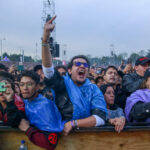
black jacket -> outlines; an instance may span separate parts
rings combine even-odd
[[[137,102],[132,108],[130,112],[130,114],[131,122],[135,120],[135,121],[140,122],[145,122],[146,119],[150,118],[150,101],[149,103]]]
[[[68,96],[64,82],[63,76],[62,78],[59,73],[55,70],[53,77],[49,79],[45,78],[45,84],[50,88],[54,89],[55,93],[55,101],[58,108],[61,113],[63,121],[64,120],[68,120],[72,119],[73,107],[73,106]]]
[[[122,84],[122,88],[125,93],[126,91],[127,96],[128,96],[135,91],[140,88],[142,81],[143,83],[144,78],[140,76],[136,73],[130,73],[132,74],[128,74],[123,77]]]
[[[18,127],[20,123],[21,119],[26,118],[24,110],[24,108],[20,108],[22,109],[18,108],[21,106],[16,106],[18,105],[14,103],[14,100],[10,102],[7,102],[7,108],[5,109],[4,110],[1,104],[0,105],[0,120],[3,121],[4,125],[9,125],[13,127]]]
[[[126,104],[126,100],[129,95],[130,97],[130,94],[134,92],[138,89],[139,89],[144,79],[144,78],[140,76],[136,73],[130,73],[132,74],[128,74],[124,75],[122,82],[122,86],[121,90],[120,88],[117,88],[115,91],[115,103],[120,107],[124,109]]]

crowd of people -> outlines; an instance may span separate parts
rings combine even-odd
[[[114,128],[118,133],[122,131],[126,123],[139,122],[150,122],[150,71],[149,67],[150,63],[150,59],[146,57],[142,57],[138,58],[133,68],[131,63],[125,65],[121,64],[119,68],[110,65],[105,68],[90,66],[90,63],[86,56],[82,55],[74,56],[66,66],[53,66],[52,58],[48,41],[49,37],[55,26],[52,24],[55,18],[55,16],[45,24],[42,42],[42,65],[37,65],[31,70],[17,71],[14,65],[8,68],[4,65],[0,63],[0,120],[6,125],[18,128],[26,133],[30,141],[39,146],[48,150],[53,150],[56,146],[60,135],[65,135],[66,136],[75,128],[83,128],[102,126],[108,123],[114,126]]]

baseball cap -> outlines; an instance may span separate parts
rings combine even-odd
[[[135,63],[136,67],[138,65],[142,65],[148,62],[150,62],[150,59],[147,57],[141,57],[137,59]]]

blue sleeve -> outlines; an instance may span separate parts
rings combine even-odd
[[[108,119],[112,119],[120,117],[125,117],[122,107],[121,109],[120,107],[114,110],[112,110],[108,109]]]
[[[122,108],[118,108],[117,111],[117,115],[116,113],[117,116],[115,117],[125,117],[125,115]]]

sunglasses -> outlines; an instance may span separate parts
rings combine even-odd
[[[85,68],[89,68],[89,64],[87,63],[78,62],[74,62],[74,65],[78,67],[80,67],[82,64]]]

